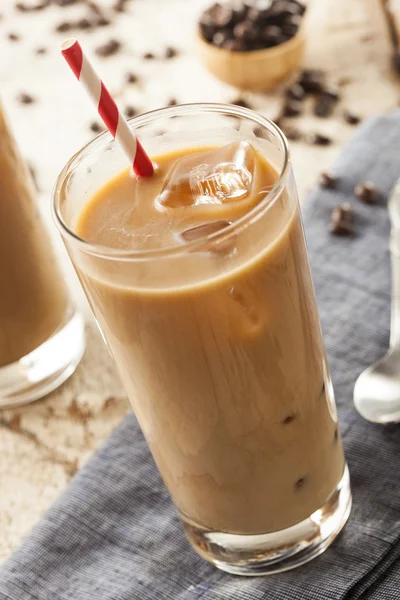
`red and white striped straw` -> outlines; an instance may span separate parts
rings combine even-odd
[[[103,82],[94,69],[88,58],[84,53],[79,43],[74,37],[65,41],[61,45],[61,51],[63,55],[76,77],[83,86],[96,106],[99,114],[108,129],[115,139],[121,146],[133,167],[134,171],[139,176],[151,176],[154,171],[153,164],[127,123],[126,119],[120,111]]]

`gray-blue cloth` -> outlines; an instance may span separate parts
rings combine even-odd
[[[128,416],[101,449],[74,479],[69,487],[0,570],[0,600],[204,600],[380,599],[400,599],[400,426],[379,426],[367,423],[356,414],[352,401],[353,386],[358,375],[365,367],[385,353],[388,346],[390,303],[390,263],[388,247],[389,225],[386,205],[388,194],[400,174],[400,110],[391,115],[370,120],[360,130],[335,165],[334,170],[341,180],[337,191],[316,189],[306,204],[305,225],[326,344],[335,387],[346,454],[350,469],[354,499],[352,514],[342,534],[323,555],[299,569],[267,578],[239,578],[221,572],[197,556],[186,541],[176,514],[133,415]],[[331,210],[337,203],[348,200],[354,206],[357,235],[353,238],[337,238],[328,233]],[[354,185],[365,179],[372,180],[382,193],[377,206],[364,205],[353,196]]]

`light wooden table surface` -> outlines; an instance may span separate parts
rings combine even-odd
[[[0,412],[0,560],[4,560],[20,542],[49,506],[67,486],[70,479],[130,409],[110,358],[93,324],[84,299],[56,235],[55,241],[73,293],[87,317],[88,344],[86,353],[75,375],[58,390],[43,400],[17,410]],[[37,167],[41,191],[40,201],[47,220],[50,195],[55,177],[69,156],[93,135],[88,127],[95,115],[57,53],[58,44],[63,37],[53,31],[56,24],[83,10],[79,5],[61,11],[54,8],[32,15],[17,15],[12,0],[3,0],[0,6],[0,92],[24,154]],[[343,98],[333,117],[328,120],[314,118],[307,103],[304,116],[296,121],[303,131],[327,133],[335,141],[326,149],[299,142],[291,145],[294,168],[302,202],[320,172],[329,168],[343,145],[355,130],[343,121],[342,112],[345,107],[365,117],[388,111],[398,106],[400,95],[400,80],[391,73],[389,58],[391,50],[380,0],[314,0],[311,4],[308,23],[310,35],[306,65],[326,70],[332,83],[347,77],[348,84],[341,88]],[[230,102],[238,96],[237,91],[213,79],[194,57],[193,28],[199,9],[208,2],[201,0],[138,0],[131,3],[128,13],[119,16],[113,30],[102,29],[79,36],[89,51],[111,36],[124,40],[124,51],[114,57],[96,61],[122,107],[129,103],[143,110],[162,106],[173,96],[180,102],[217,101]],[[281,94],[244,94],[254,109],[270,117],[277,115]],[[139,60],[143,51],[162,53],[169,44],[182,50],[180,56],[167,62]],[[141,84],[124,89],[123,78],[128,69],[141,74]],[[30,92],[38,101],[28,106],[19,105],[15,98],[20,91]],[[20,42],[10,42],[7,38],[9,32],[20,33]],[[34,49],[44,45],[49,52],[42,56],[34,55]]]

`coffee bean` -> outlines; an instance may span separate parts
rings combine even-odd
[[[313,133],[315,134],[308,135],[306,139],[309,144],[320,146],[327,146],[331,144],[333,140],[329,137],[323,134],[317,133]]]
[[[228,33],[224,31],[219,31],[214,34],[212,40],[213,45],[217,46],[218,47],[223,47],[224,45],[230,38]]]
[[[90,124],[90,130],[95,133],[99,133],[103,131],[104,129],[100,123],[96,121],[95,121]]]
[[[124,114],[125,114],[127,118],[131,118],[137,115],[139,111],[134,107],[131,105],[129,105],[125,107]]]
[[[250,21],[245,20],[236,24],[233,29],[233,34],[235,39],[240,40],[250,41],[255,40],[257,36],[257,32],[253,25]]]
[[[19,34],[15,33],[9,33],[7,36],[10,41],[19,41],[21,39]]]
[[[55,4],[61,7],[65,7],[70,6],[74,4],[76,4],[81,1],[79,0],[53,0],[54,4]]]
[[[252,108],[250,104],[245,99],[241,97],[237,97],[237,98],[231,101],[231,104],[241,107],[250,109],[251,108]]]
[[[320,94],[317,98],[313,111],[315,116],[322,117],[320,118],[325,118],[330,117],[332,113],[336,102],[332,99],[322,94]]]
[[[325,75],[322,70],[310,69],[306,69],[301,72],[298,82],[302,86],[306,93],[319,93],[323,90],[323,86]]]
[[[285,21],[282,27],[282,31],[289,39],[295,35],[298,31],[302,20],[300,16],[296,15],[295,15],[285,20]]]
[[[215,25],[222,28],[227,27],[233,23],[234,19],[234,13],[232,8],[227,4],[215,4],[213,8],[214,9],[212,14]]]
[[[47,48],[43,47],[38,47],[37,49],[36,47],[35,53],[38,55],[43,55],[47,54]]]
[[[166,59],[170,59],[176,57],[179,53],[177,49],[173,47],[169,46],[168,48],[167,46],[165,53],[165,57]]]
[[[344,204],[339,204],[333,209],[331,217],[331,221],[330,232],[336,235],[354,235],[355,231],[352,223],[353,217],[353,212],[351,207],[349,203],[342,203]]]
[[[287,425],[291,423],[296,419],[295,414],[289,414],[282,420],[282,423],[283,425]]]
[[[21,12],[31,12],[40,11],[46,8],[51,4],[51,0],[43,0],[34,4],[26,4],[21,2],[17,2],[15,5],[16,10],[20,11]]]
[[[246,44],[244,40],[234,39],[227,39],[223,42],[221,47],[225,49],[230,51],[241,52],[245,50],[246,50]]]
[[[22,104],[31,104],[35,102],[35,99],[30,95],[28,93],[22,92],[17,96],[17,100]]]
[[[56,32],[63,33],[70,31],[73,27],[73,25],[72,23],[67,21],[63,21],[56,26]]]
[[[155,55],[151,52],[148,52],[144,53],[142,58],[145,60],[151,60],[155,59]]]
[[[331,87],[323,86],[323,88],[320,94],[320,95],[333,101],[336,102],[340,100],[340,95],[339,91],[335,88]]]
[[[288,140],[293,141],[297,141],[301,139],[302,137],[301,133],[299,129],[289,124],[282,123],[281,122],[280,127],[282,131]]]
[[[348,124],[353,125],[358,125],[361,121],[361,117],[347,110],[345,110],[343,114],[344,118],[344,119]]]
[[[338,179],[337,177],[327,172],[322,172],[319,178],[319,186],[326,189],[334,189],[337,187]]]
[[[128,72],[127,74],[126,72],[125,80],[127,83],[132,84],[136,83],[138,80],[139,79],[137,75],[132,72]]]
[[[284,103],[283,107],[282,108],[282,117],[295,117],[299,116],[302,112],[303,107],[301,102],[294,100],[287,99]]]
[[[93,23],[96,25],[100,27],[108,26],[111,25],[111,21],[108,19],[104,17],[100,17]]]
[[[367,181],[357,185],[354,190],[354,194],[358,199],[367,204],[376,204],[379,196],[378,191],[375,185],[371,181]]]
[[[273,47],[283,42],[282,36],[282,32],[280,28],[274,25],[267,25],[262,32],[262,38],[264,42],[264,47]]]
[[[110,39],[109,41],[102,45],[96,48],[95,52],[98,56],[103,57],[107,57],[111,56],[115,54],[120,50],[121,46],[121,42],[115,39]]]
[[[86,18],[81,18],[83,19],[79,19],[76,23],[76,28],[80,29],[81,30],[86,30],[91,28],[93,23]]]
[[[125,9],[127,4],[129,0],[117,0],[114,5],[113,8],[114,11],[120,13],[125,12]]]
[[[304,98],[305,94],[305,92],[302,86],[297,83],[295,83],[288,87],[285,91],[285,96],[291,99],[295,100],[300,101]]]
[[[169,99],[167,103],[167,106],[171,106],[170,107],[178,105],[178,102],[176,98],[173,97]]]

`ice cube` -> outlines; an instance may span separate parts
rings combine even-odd
[[[207,204],[221,204],[238,201],[247,197],[252,191],[256,160],[254,148],[248,143],[241,141],[217,149],[188,156],[177,161],[172,168],[167,177],[158,201],[164,206],[174,208]]]

